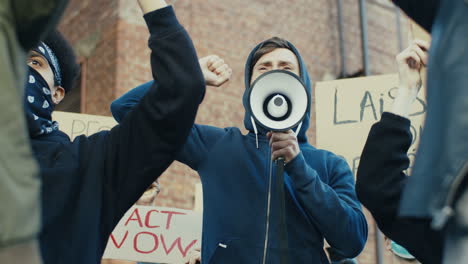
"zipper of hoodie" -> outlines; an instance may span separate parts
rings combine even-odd
[[[460,186],[465,178],[468,174],[468,162],[465,162],[462,168],[455,178],[447,194],[447,198],[446,198],[442,208],[436,211],[434,215],[433,220],[431,224],[432,228],[439,230],[443,228],[450,217],[454,215],[454,200],[457,192]]]
[[[265,238],[264,249],[263,259],[262,264],[266,264],[267,249],[268,245],[269,237],[269,232],[270,216],[271,200],[271,196],[272,176],[272,165],[270,149],[269,148],[268,154],[269,164],[268,168],[269,172],[269,177],[268,181],[269,181],[268,187],[267,202],[266,224]]]

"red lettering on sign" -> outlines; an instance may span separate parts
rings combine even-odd
[[[156,210],[150,210],[146,215],[145,219],[145,223],[146,227],[151,228],[157,228],[161,226],[157,225],[151,226],[149,223],[151,213],[155,212],[157,213],[160,211]]]
[[[181,237],[179,237],[174,241],[169,249],[167,249],[166,243],[164,239],[164,237],[161,233],[160,238],[161,236],[161,242],[165,251],[168,256],[170,253],[174,248],[177,245],[179,252],[183,255],[181,256],[185,257],[187,253],[192,246],[196,244],[197,240],[193,240],[185,249],[186,250],[182,249],[181,241]]]
[[[110,235],[110,237],[112,241],[115,246],[115,247],[120,248],[122,246],[128,235],[128,229],[125,233],[125,234],[120,243],[117,243],[113,234]]]
[[[147,254],[154,252],[158,248],[159,244],[159,242],[158,238],[155,234],[147,232],[141,232],[136,235],[135,234],[134,241],[134,250],[138,252],[138,253]],[[153,237],[154,239],[154,245],[153,249],[152,249],[148,251],[144,251],[139,249],[137,245],[138,245],[137,240],[138,242],[138,237],[144,234],[149,235]]]
[[[186,215],[186,213],[177,212],[171,211],[161,211],[161,213],[167,213],[168,215],[166,226],[166,230],[168,230],[170,227],[171,222],[172,218],[172,215]]]
[[[138,221],[139,226],[142,227],[143,227],[142,221],[140,216],[138,208],[135,208],[135,209],[131,215],[130,216],[128,220],[126,221],[125,226],[127,226],[130,221]],[[136,218],[132,218],[135,214]]]

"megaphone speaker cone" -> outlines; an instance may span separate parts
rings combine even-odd
[[[250,88],[248,101],[251,113],[257,123],[268,130],[277,131],[284,131],[292,128],[298,125],[304,118],[309,108],[309,93],[298,76],[290,72],[281,70],[275,70],[266,73],[257,78]]]
[[[267,104],[267,108],[268,114],[275,118],[281,118],[285,117],[288,112],[289,106],[285,98],[281,95],[275,95],[274,97],[269,100]]]

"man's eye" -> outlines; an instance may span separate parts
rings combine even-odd
[[[267,70],[267,68],[265,67],[261,67],[257,70],[262,71]]]
[[[28,64],[32,66],[41,66],[41,63],[37,60],[33,59],[29,59],[31,60],[28,60]]]

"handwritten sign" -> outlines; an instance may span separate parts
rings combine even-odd
[[[317,83],[316,89],[317,137],[317,147],[324,149],[329,150],[345,158],[355,175],[359,164],[360,156],[362,151],[371,127],[375,122],[379,121],[382,113],[391,108],[398,91],[398,75],[394,74],[392,75],[386,75],[330,81]],[[414,105],[410,115],[411,125],[411,131],[413,135],[413,141],[408,154],[413,163],[422,130],[426,109],[426,104],[424,90],[422,88]]]
[[[111,117],[94,115],[81,114],[65,112],[55,111],[52,116],[54,120],[58,122],[60,130],[67,134],[73,140],[77,136],[83,135],[83,134],[88,136],[101,131],[105,130],[109,130],[117,124],[115,120]]]
[[[179,209],[148,206],[133,206],[125,215],[114,230],[109,239],[103,258],[162,263],[183,263],[189,251],[201,246],[202,214],[191,211]]]
[[[424,29],[415,22],[413,20],[409,19],[410,27],[411,39],[418,39],[423,40],[429,42],[431,41],[431,35]]]

